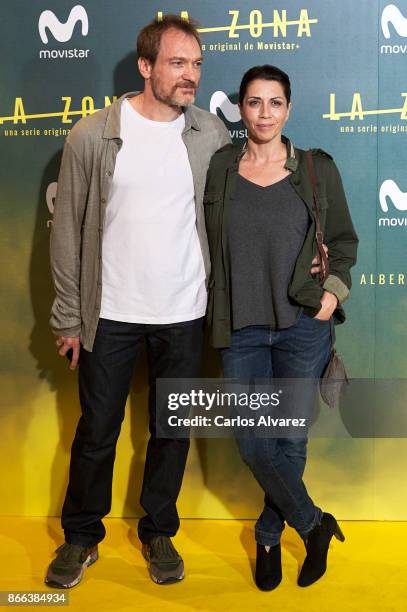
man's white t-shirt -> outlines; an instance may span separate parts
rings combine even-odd
[[[207,299],[204,264],[197,232],[193,178],[186,148],[181,136],[185,123],[184,114],[170,122],[158,122],[143,118],[125,98],[121,108],[121,137],[123,144],[117,156],[111,190],[107,204],[102,247],[102,292],[101,317],[118,321],[151,324],[173,323],[192,320],[205,315]]]

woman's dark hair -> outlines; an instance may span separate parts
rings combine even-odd
[[[244,75],[241,82],[239,92],[239,103],[242,104],[249,84],[253,81],[259,79],[264,80],[277,81],[281,84],[288,104],[291,98],[291,86],[289,77],[285,72],[274,66],[266,64],[261,66],[255,66],[249,69]]]

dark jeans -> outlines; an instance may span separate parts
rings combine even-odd
[[[309,496],[302,479],[305,466],[307,438],[259,438],[248,437],[237,439],[241,455],[265,493],[265,506],[255,526],[256,541],[260,544],[272,546],[278,544],[286,520],[303,538],[320,521],[322,513]],[[332,321],[320,321],[301,314],[295,325],[286,329],[274,331],[268,326],[249,326],[233,332],[230,348],[222,350],[223,365],[225,378],[296,378],[319,379],[329,359],[334,334]]]
[[[180,490],[189,447],[189,439],[160,439],[155,436],[155,408],[156,394],[155,383],[157,378],[197,378],[200,371],[203,340],[203,317],[196,320],[174,324],[158,325],[126,323],[100,319],[92,353],[81,349],[79,372],[79,392],[82,411],[72,448],[69,481],[67,492],[62,512],[62,524],[67,542],[90,547],[101,541],[106,533],[101,519],[110,511],[113,469],[116,445],[124,415],[125,406],[136,362],[142,343],[146,341],[149,372],[149,384],[150,438],[148,444],[140,503],[147,514],[139,522],[138,531],[140,539],[144,544],[157,535],[174,536],[179,526],[176,502]]]

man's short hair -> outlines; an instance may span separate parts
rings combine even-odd
[[[143,57],[148,60],[154,65],[158,54],[163,33],[171,29],[176,29],[183,32],[188,35],[193,36],[201,48],[201,40],[197,29],[198,25],[196,21],[183,19],[178,15],[172,14],[168,14],[159,19],[158,17],[140,31],[137,40],[137,53],[139,58]]]

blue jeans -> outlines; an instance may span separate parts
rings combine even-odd
[[[315,506],[307,491],[302,479],[306,461],[307,437],[299,438],[238,438],[238,444],[241,455],[265,493],[265,506],[255,526],[256,541],[260,544],[272,546],[279,543],[285,521],[292,526],[303,539],[320,522],[322,515],[321,509]],[[249,326],[232,332],[231,346],[221,351],[225,378],[241,379],[254,378],[300,378],[319,379],[329,360],[334,334],[332,321],[320,321],[301,313],[296,323],[288,329],[273,330],[268,326]]]

